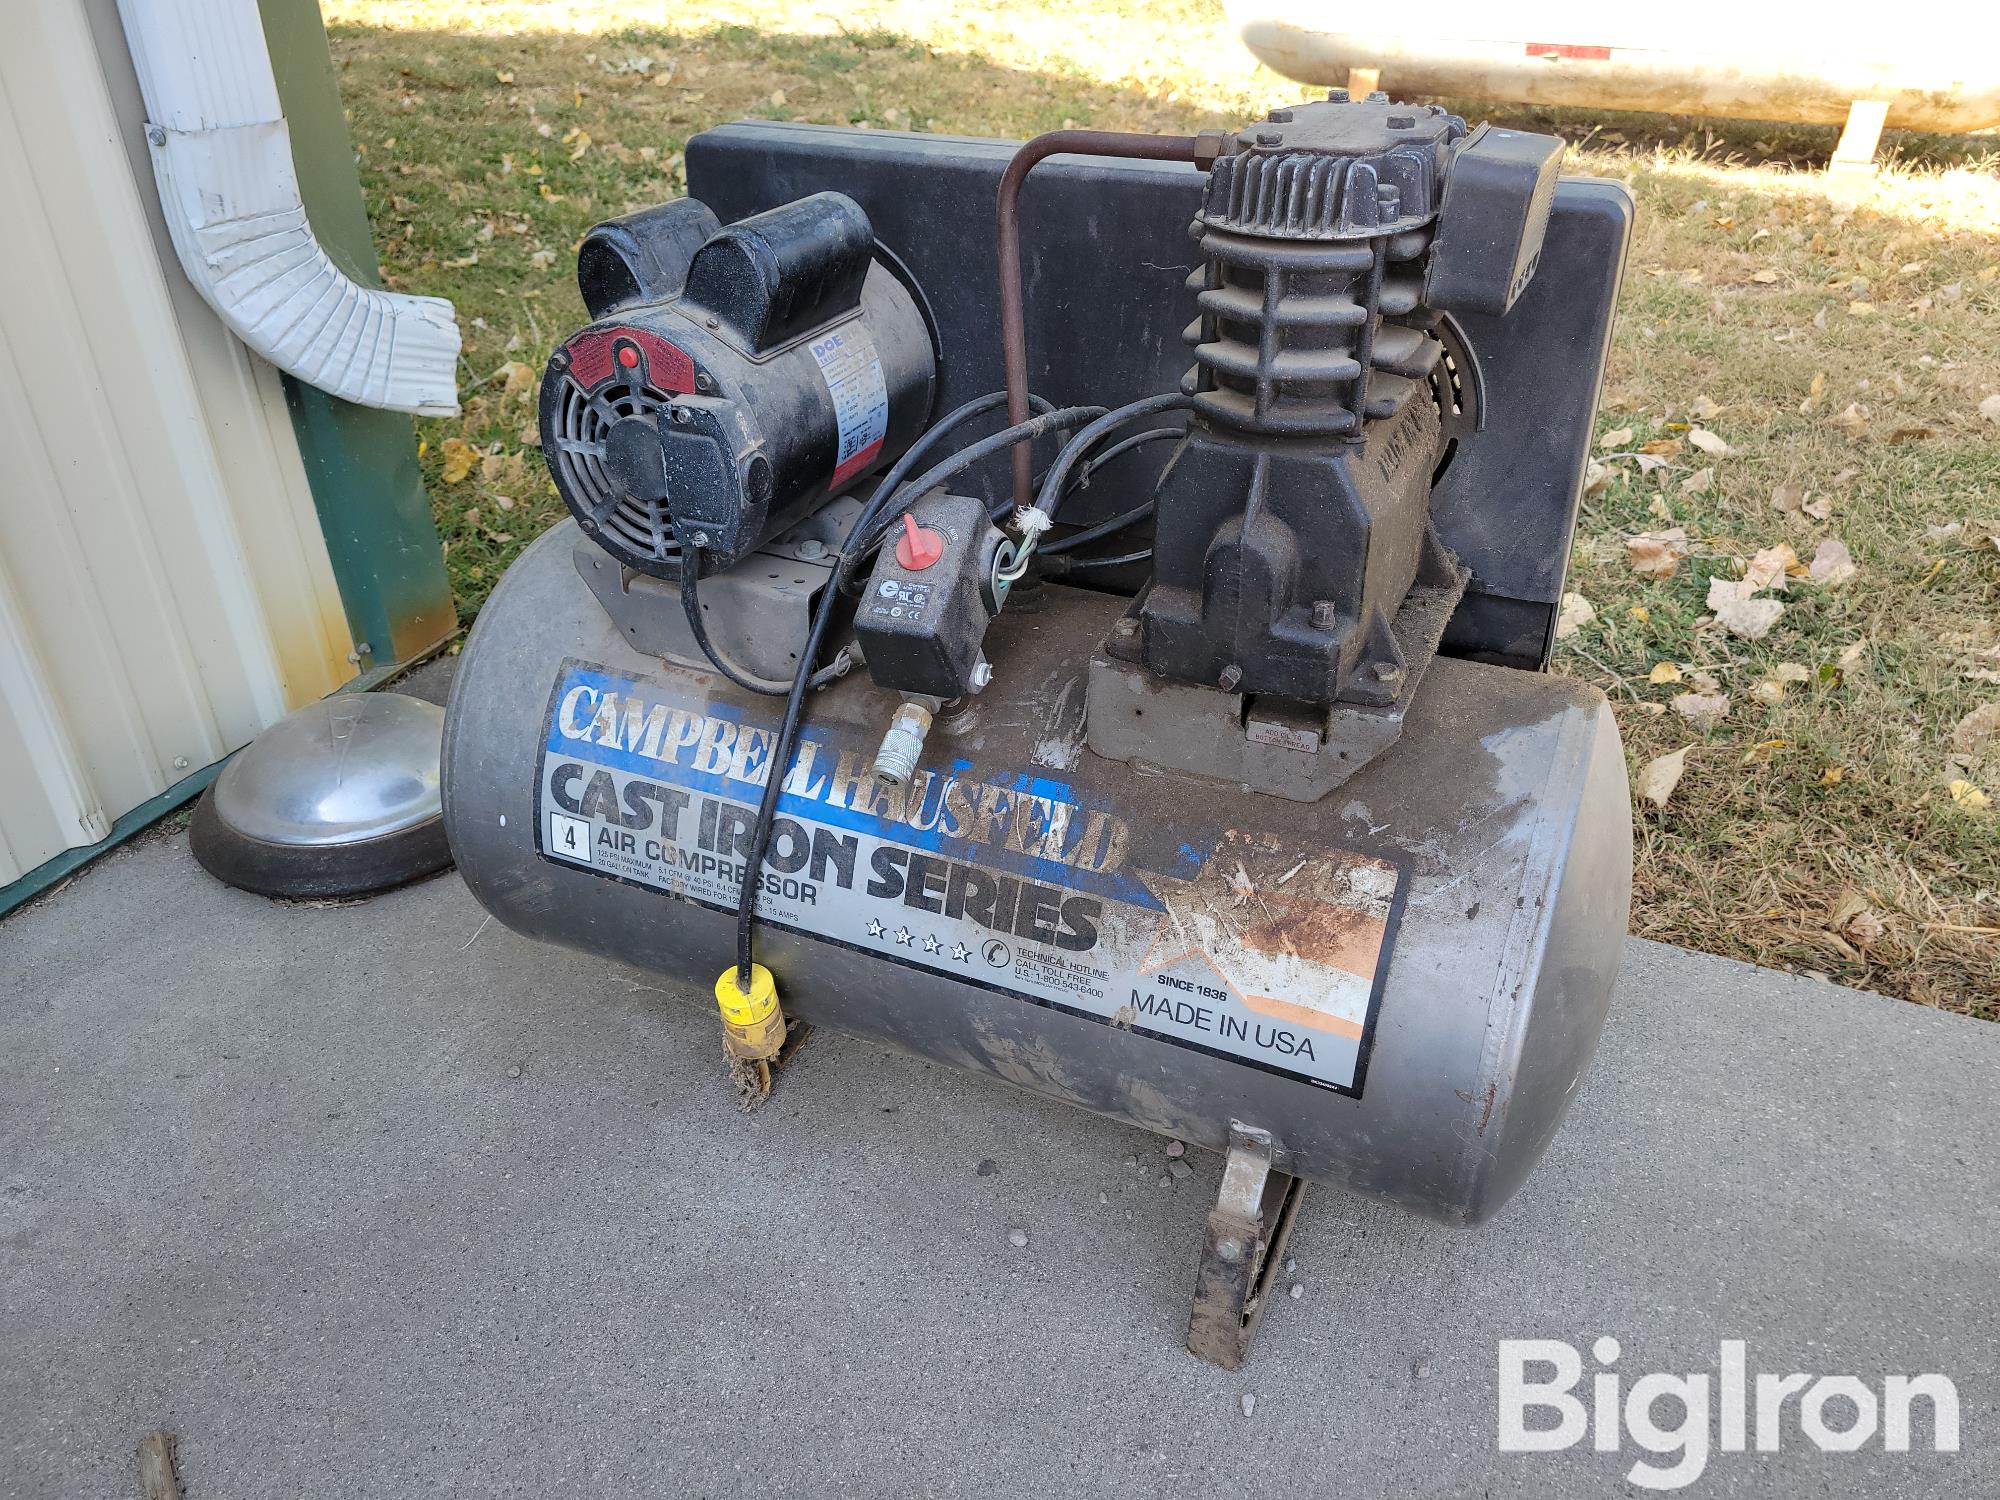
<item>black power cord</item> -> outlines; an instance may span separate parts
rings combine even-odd
[[[1067,491],[1070,473],[1082,459],[1092,444],[1121,425],[1138,418],[1189,408],[1193,399],[1187,394],[1176,392],[1139,400],[1109,411],[1082,429],[1066,443],[1047,472],[1037,497],[1036,507],[1052,521]]]
[[[962,405],[935,424],[897,461],[850,527],[836,560],[833,574],[822,593],[767,763],[768,769],[739,891],[736,939],[737,986],[747,993],[751,985],[756,898],[761,880],[761,870],[796,741],[812,667],[831,621],[843,583],[882,538],[874,529],[884,531],[910,502],[985,458],[1022,442],[1093,419],[1102,409],[1090,407],[1049,410],[973,444],[924,473],[913,485],[904,482],[909,470],[944,437],[967,422],[1005,404],[1005,392],[997,392]]]
[[[711,665],[723,676],[738,687],[755,694],[778,697],[786,696],[799,680],[796,676],[792,683],[758,677],[730,663],[715,646],[707,634],[698,592],[699,555],[684,553],[681,562],[680,595],[683,610],[695,642]],[[850,668],[846,660],[837,660],[806,679],[806,687],[817,687],[842,675]]]
[[[1040,546],[1037,550],[1040,556],[1062,554],[1133,525],[1153,513],[1157,500],[1149,499],[1140,505],[1082,530]],[[1181,438],[1186,434],[1182,428],[1154,428],[1127,438],[1100,453],[1091,455],[1078,469],[1069,486],[1071,490],[1086,487],[1092,474],[1125,452],[1151,442]]]

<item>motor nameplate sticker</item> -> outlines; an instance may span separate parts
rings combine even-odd
[[[1220,831],[1196,845],[1166,831],[1146,832],[1112,799],[1038,773],[956,762],[921,772],[900,792],[875,782],[872,750],[810,725],[800,736],[758,882],[760,922],[1341,1092],[1359,1094],[1407,880],[1401,865],[1368,853],[1296,847],[1266,834]],[[734,911],[774,736],[771,728],[706,695],[695,678],[636,679],[570,660],[554,685],[537,773],[535,846],[542,858],[721,910]]]
[[[886,379],[875,343],[864,322],[856,318],[829,333],[812,340],[809,346],[833,401],[837,432],[836,464],[830,482],[835,488],[871,467],[880,454],[887,434],[889,406]]]

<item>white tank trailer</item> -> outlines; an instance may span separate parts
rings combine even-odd
[[[790,1063],[785,1037],[823,1023],[1229,1156],[1198,1270],[1189,1347],[1232,1368],[1246,1353],[1307,1180],[1336,1184],[1454,1224],[1478,1224],[1514,1195],[1548,1145],[1595,1052],[1627,931],[1631,851],[1626,761],[1602,694],[1545,670],[1632,210],[1620,186],[1556,175],[1560,143],[1374,99],[1333,98],[1227,133],[1183,139],[1076,132],[1014,145],[746,121],[698,136],[687,152],[695,199],[593,230],[580,261],[592,322],[556,350],[542,390],[543,449],[574,518],[539,539],[502,579],[465,646],[444,732],[444,812],[453,852],[476,899],[513,930],[717,988],[722,1044],[744,1089],[815,1087],[810,1050]]]
[[[1830,10],[1808,14],[1796,6],[1703,2],[1653,10],[1536,2],[1500,8],[1487,4],[1441,3],[1406,12],[1371,12],[1304,0],[1224,0],[1227,15],[1247,48],[1271,69],[1300,82],[1343,85],[1360,69],[1393,94],[1820,124],[1841,124],[1855,101],[1879,103],[1887,127],[1964,134],[2000,125],[2000,16],[1991,4],[1952,0],[1926,6],[1910,24],[1883,25]]]

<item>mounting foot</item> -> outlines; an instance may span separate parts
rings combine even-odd
[[[1274,1168],[1275,1144],[1269,1132],[1232,1121],[1224,1174],[1215,1208],[1208,1215],[1206,1235],[1198,1270],[1186,1344],[1191,1353],[1226,1370],[1238,1369],[1247,1356],[1285,1251],[1306,1184]]]

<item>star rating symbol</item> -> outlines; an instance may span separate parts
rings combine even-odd
[[[884,936],[887,930],[883,923],[877,919],[871,917],[868,922],[868,935],[872,938],[880,938]]]
[[[913,943],[915,935],[905,926],[900,926],[893,935],[899,944],[907,946]]]
[[[935,935],[926,934],[923,940],[923,948],[926,954],[934,954],[940,951],[942,944]]]
[[[951,948],[950,955],[954,961],[964,962],[970,957],[971,949],[961,942],[955,942]]]

